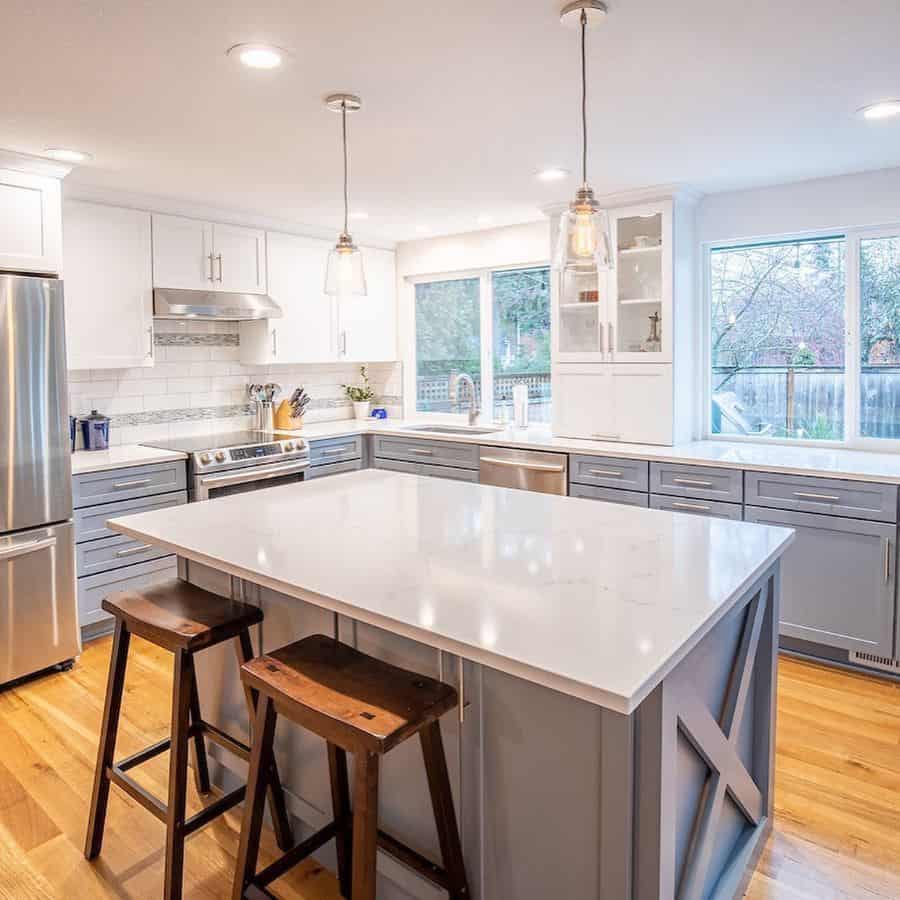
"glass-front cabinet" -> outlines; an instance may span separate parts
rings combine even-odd
[[[609,272],[586,271],[558,278],[555,294],[554,354],[557,362],[611,362],[668,363],[672,361],[672,296],[673,292],[672,201],[662,201],[650,204],[609,210],[609,217],[615,264]]]

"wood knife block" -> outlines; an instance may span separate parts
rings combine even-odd
[[[291,406],[289,400],[283,400],[276,409],[274,417],[274,428],[277,430],[300,430],[303,426],[303,416],[293,417],[291,411]]]

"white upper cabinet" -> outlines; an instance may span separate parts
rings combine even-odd
[[[124,368],[153,365],[152,277],[151,272],[151,217],[147,212],[78,201],[66,201],[63,212],[64,286],[68,366],[72,369]]]
[[[154,214],[152,218],[153,228],[153,282],[155,287],[177,289],[204,290],[252,293],[266,293],[265,248],[265,233],[257,229],[201,221],[183,217]]]
[[[255,365],[329,362],[337,360],[337,328],[334,299],[324,294],[325,267],[331,243],[320,239],[270,232],[266,236],[266,248],[269,294],[282,309],[282,317],[241,323],[241,361]]]
[[[338,344],[339,359],[356,362],[370,362],[393,361],[397,359],[397,301],[395,255],[393,251],[376,248],[363,248],[363,255],[367,286],[367,295],[342,298],[340,302],[340,330]]]
[[[212,226],[202,221],[181,217],[153,214],[152,221],[153,286],[163,288],[197,290],[215,290]]]
[[[58,274],[62,264],[61,213],[61,186],[58,178],[0,169],[0,270],[47,274]]]
[[[266,293],[267,282],[266,275],[266,237],[263,230],[215,223],[212,227],[215,268],[216,289],[223,291],[245,293]]]

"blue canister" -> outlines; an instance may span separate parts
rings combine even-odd
[[[74,453],[76,448],[76,440],[77,434],[78,418],[74,416],[69,416],[69,425],[70,447],[71,452]]]
[[[371,414],[372,418],[383,420],[388,418],[387,409],[379,407],[372,409]]]
[[[109,418],[97,412],[97,410],[92,410],[90,416],[81,419],[84,448],[86,450],[107,450],[109,445]]]

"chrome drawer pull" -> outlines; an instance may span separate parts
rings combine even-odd
[[[55,536],[42,539],[38,539],[9,546],[0,548],[0,561],[10,559],[40,551],[40,550],[54,547],[57,541]]]
[[[116,551],[115,556],[118,558],[125,557],[144,552],[152,548],[150,544],[144,544],[129,548],[123,549]]]
[[[681,477],[673,477],[673,483],[678,484],[700,487],[713,487],[714,485],[712,482]]]
[[[892,543],[889,538],[885,538],[883,542],[883,576],[885,584],[889,583],[891,570],[890,561]]]
[[[151,479],[147,478],[148,479],[143,479],[125,482],[121,482],[113,483],[112,488],[117,489],[132,488],[145,486],[151,484]]]
[[[350,451],[353,447],[349,446],[327,449],[322,451],[322,455],[336,455],[343,454]]]
[[[420,448],[409,448],[409,452],[415,454],[420,455],[433,456],[433,451],[428,449]]]
[[[623,472],[614,470],[594,469],[588,469],[589,474],[600,476],[619,477],[623,477]]]
[[[621,438],[621,433],[613,434],[594,432],[591,437],[603,439],[618,440]]]
[[[706,505],[674,501],[670,504],[673,509],[685,509],[699,511],[710,511],[710,507]]]
[[[543,472],[561,473],[565,471],[565,465],[551,464],[527,463],[521,461],[504,459],[489,457],[481,457],[480,463],[483,463],[521,469],[530,471]]]
[[[840,496],[836,495],[829,495],[798,491],[794,491],[794,496],[807,499],[814,500],[836,502],[840,501]]]

